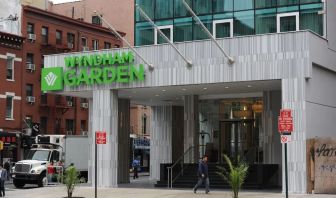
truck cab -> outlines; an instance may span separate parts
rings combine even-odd
[[[14,186],[18,188],[22,188],[26,184],[36,184],[40,187],[47,185],[48,181],[46,176],[47,174],[47,166],[52,162],[57,162],[61,160],[61,156],[62,150],[59,145],[53,144],[34,144],[30,150],[25,160],[17,162],[13,168],[12,173],[13,182]]]

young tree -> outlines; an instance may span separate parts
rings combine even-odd
[[[247,175],[248,169],[249,168],[247,164],[239,159],[239,156],[236,165],[233,165],[233,164],[227,155],[223,155],[224,158],[228,166],[228,170],[224,167],[218,166],[218,168],[220,171],[221,172],[216,172],[220,175],[228,182],[232,189],[233,194],[233,198],[238,198],[238,193],[241,188],[241,187],[245,180]]]

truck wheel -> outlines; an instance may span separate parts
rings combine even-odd
[[[42,187],[47,186],[48,182],[48,180],[46,176],[46,173],[44,172],[42,173],[41,173],[38,183],[38,187]]]
[[[17,188],[23,188],[25,184],[22,180],[18,180],[14,179],[13,182],[14,186]]]

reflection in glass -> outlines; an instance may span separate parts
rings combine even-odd
[[[235,12],[234,15],[234,35],[237,36],[246,35],[250,35],[254,34],[254,11],[243,11],[241,12]]]
[[[174,21],[175,28],[174,26],[174,40],[175,42],[190,41],[192,40],[192,18],[190,17],[186,18],[182,18],[176,19]]]
[[[256,10],[255,16],[256,34],[273,33],[277,32],[276,31],[276,9],[265,9],[261,10]]]
[[[213,7],[214,5],[213,9],[215,13],[222,12],[228,12],[233,11],[233,0],[217,0],[213,2]]]

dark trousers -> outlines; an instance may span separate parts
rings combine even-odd
[[[207,177],[199,177],[198,181],[194,188],[194,191],[198,191],[197,190],[203,183],[205,183],[205,191],[208,192],[209,192],[209,178]]]
[[[136,167],[134,167],[133,170],[134,173],[133,178],[134,179],[138,178],[138,168]]]
[[[0,184],[0,196],[5,196],[5,184],[4,186],[5,181],[1,181]]]

